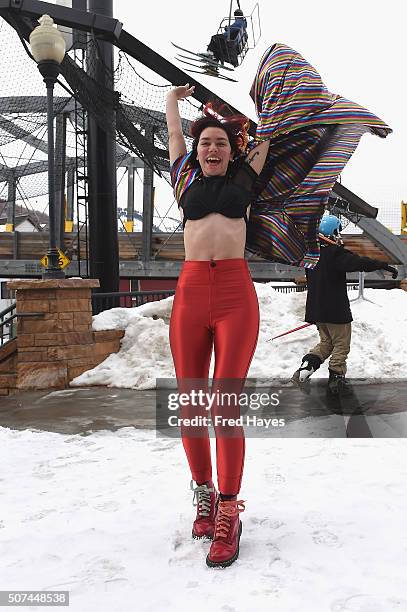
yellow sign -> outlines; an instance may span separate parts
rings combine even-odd
[[[66,257],[66,256],[62,250],[58,249],[58,267],[62,269],[66,268],[70,263],[70,259]],[[48,256],[44,255],[40,262],[42,266],[47,267],[48,265]]]
[[[401,234],[406,235],[407,233],[407,203],[403,201],[401,203]]]

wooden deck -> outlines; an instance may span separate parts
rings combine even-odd
[[[0,233],[0,260],[30,260],[37,263],[47,251],[48,241],[48,234],[40,232],[32,233],[24,232],[14,233]],[[184,257],[183,234],[179,233],[174,234],[162,233],[158,234],[154,233],[152,241],[152,259],[159,261],[182,261]],[[383,260],[391,264],[391,259],[383,250],[375,245],[366,235],[344,235],[343,239],[346,247],[357,254]],[[136,233],[119,233],[119,252],[121,261],[134,261],[140,259],[141,255],[142,235],[140,231]],[[77,259],[77,237],[73,234],[65,234],[65,252],[71,260]],[[85,243],[81,240],[81,258],[85,260]],[[252,257],[251,261],[265,261],[260,258]],[[407,243],[407,234],[401,238]]]

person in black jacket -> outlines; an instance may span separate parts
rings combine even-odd
[[[397,269],[382,261],[356,255],[342,246],[340,238],[341,224],[339,219],[333,215],[327,215],[322,218],[318,232],[335,243],[321,241],[320,258],[315,268],[306,270],[308,288],[305,317],[306,322],[316,324],[321,341],[303,357],[301,366],[293,375],[293,382],[303,382],[313,374],[328,357],[330,356],[328,389],[335,394],[339,393],[345,386],[346,362],[350,349],[352,316],[347,292],[346,279],[346,272],[384,270],[391,272],[394,279],[397,277]]]

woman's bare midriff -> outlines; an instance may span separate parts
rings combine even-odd
[[[243,218],[230,218],[218,213],[211,213],[200,220],[187,220],[184,231],[185,260],[213,260],[243,258],[244,254],[246,238],[246,224]]]

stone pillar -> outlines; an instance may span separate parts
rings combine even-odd
[[[119,350],[120,342],[123,332],[114,331],[92,332],[92,316],[91,289],[99,286],[99,279],[49,279],[45,280],[16,280],[8,282],[8,287],[16,290],[16,315],[31,315],[17,317],[17,389],[66,388],[72,379],[103,361],[108,355]]]

